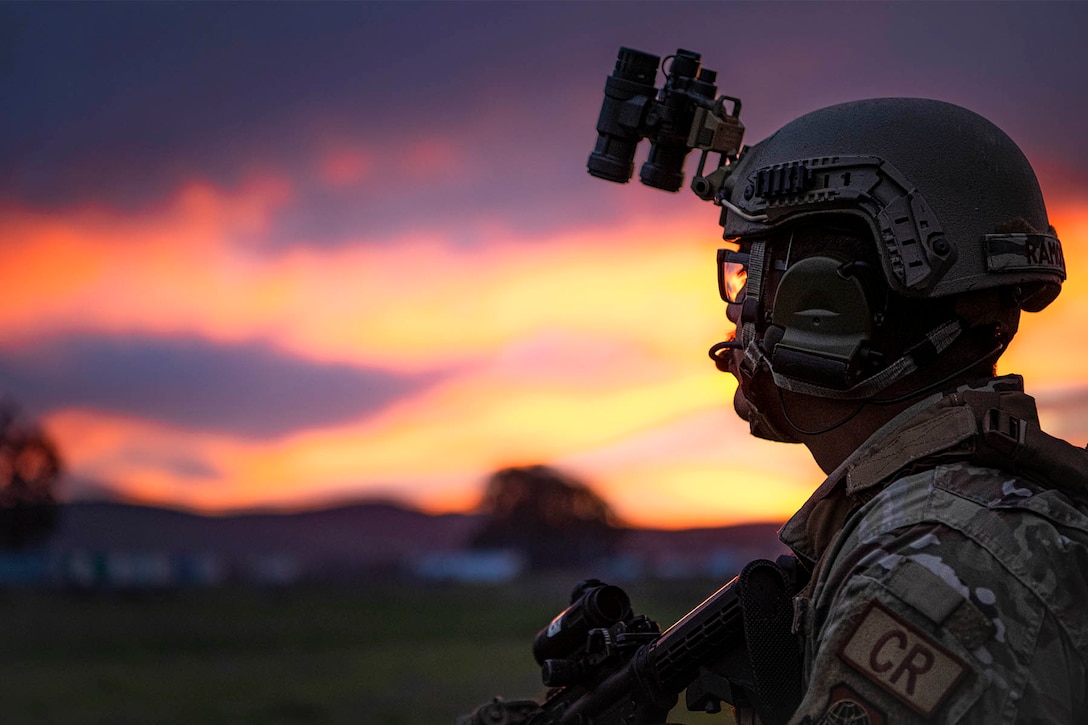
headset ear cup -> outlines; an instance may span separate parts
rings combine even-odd
[[[774,373],[822,387],[845,390],[854,384],[865,367],[866,350],[870,349],[873,330],[872,307],[862,280],[855,274],[843,274],[843,261],[823,256],[812,256],[795,263],[784,273],[775,296],[771,322],[765,338],[765,345]],[[775,327],[782,332],[771,335]]]

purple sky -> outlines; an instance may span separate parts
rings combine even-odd
[[[283,199],[256,201],[259,223],[232,226],[227,245],[255,266],[362,250],[392,255],[406,239],[436,239],[437,249],[488,259],[493,250],[520,250],[527,260],[549,251],[557,238],[590,232],[606,235],[637,215],[661,219],[702,219],[713,238],[717,214],[685,190],[676,195],[600,182],[584,173],[603,86],[621,44],[666,56],[681,47],[702,53],[705,65],[718,71],[720,92],[742,98],[749,144],[801,113],[837,102],[873,96],[926,96],[964,105],[990,118],[1018,141],[1035,166],[1051,207],[1084,208],[1088,155],[1086,82],[1088,3],[587,2],[162,3],[0,3],[0,251],[14,247],[14,219],[81,219],[99,214],[136,225],[159,218],[194,179],[235,200],[257,179],[285,182]],[[302,355],[269,327],[226,339],[193,328],[164,330],[126,323],[81,323],[84,310],[75,306],[61,322],[0,332],[0,387],[33,415],[49,418],[73,410],[245,440],[273,438],[373,419],[471,370],[491,369],[487,353],[453,354],[437,343],[431,360],[401,365],[381,356]],[[114,470],[78,453],[72,461],[73,490]],[[445,300],[430,309],[453,325],[472,325],[451,311],[457,301]],[[332,183],[323,159],[338,163],[346,183]],[[388,270],[410,284],[418,269],[409,264]],[[195,470],[218,470],[197,456]],[[360,475],[358,491],[369,491],[370,479]],[[387,313],[374,301],[371,317]],[[147,273],[133,261],[133,277]]]

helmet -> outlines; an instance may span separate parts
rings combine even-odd
[[[995,306],[1007,309],[989,320],[1045,308],[1058,294],[1066,274],[1061,244],[1048,222],[1038,182],[1023,152],[997,127],[974,112],[941,101],[910,98],[885,98],[844,103],[803,115],[757,145],[745,150],[718,195],[725,238],[739,248],[719,251],[719,283],[728,302],[740,302],[737,340],[717,344],[709,351],[720,369],[736,373],[743,384],[769,372],[776,388],[836,400],[876,400],[876,394],[928,364],[966,333],[991,349],[978,362],[1000,353],[1015,327],[992,349],[994,324],[980,324]],[[794,432],[772,424],[763,404],[749,395],[743,412],[758,437],[797,442]],[[729,298],[730,283],[722,267],[742,267],[746,274],[743,300]],[[889,309],[898,320],[888,324]]]
[[[995,125],[973,112],[948,103],[928,99],[890,98],[844,103],[803,115],[744,153],[728,181],[721,221],[726,239],[762,233],[801,218],[829,214],[855,214],[869,223],[887,284],[896,292],[911,297],[940,297],[991,287],[1022,286],[1021,309],[1038,312],[1055,298],[1066,275],[1061,246],[1049,226],[1042,195],[1032,168],[1016,144]]]
[[[739,240],[741,249],[733,256],[719,254],[719,266],[742,259],[748,276],[737,340],[717,345],[710,352],[722,368],[725,348],[743,349],[746,374],[766,366],[777,387],[820,397],[857,400],[870,398],[945,350],[972,324],[949,313],[888,358],[875,339],[903,334],[902,330],[876,330],[889,296],[923,307],[933,300],[950,301],[986,290],[1004,290],[1018,309],[1040,311],[1056,297],[1066,273],[1061,245],[1049,223],[1038,182],[1025,156],[1006,134],[981,116],[952,104],[926,99],[888,98],[845,103],[806,114],[741,154],[719,195],[725,239]],[[809,246],[808,258],[785,260],[773,251],[792,242],[791,229],[841,225],[845,221],[861,232],[869,248],[855,259]]]

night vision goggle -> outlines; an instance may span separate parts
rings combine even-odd
[[[633,160],[638,145],[644,137],[651,141],[649,156],[640,171],[640,179],[646,185],[672,192],[678,191],[683,182],[685,160],[692,149],[701,151],[699,167],[691,188],[702,198],[709,200],[722,185],[711,178],[738,160],[745,128],[739,119],[741,104],[739,99],[727,96],[716,97],[716,71],[700,67],[701,55],[681,48],[666,58],[667,68],[658,56],[621,46],[614,71],[606,80],[605,93],[597,126],[597,143],[587,162],[588,172],[595,177],[619,183],[627,183],[633,175]],[[704,177],[704,168],[711,151],[719,155],[717,169]],[[659,65],[665,74],[665,83],[659,91],[655,86]]]

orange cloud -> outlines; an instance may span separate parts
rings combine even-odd
[[[628,521],[673,526],[781,518],[802,502],[820,475],[802,448],[753,441],[730,412],[731,384],[706,358],[705,349],[722,336],[726,323],[714,282],[713,255],[719,240],[711,214],[685,219],[632,215],[610,231],[572,230],[545,242],[495,238],[461,249],[439,236],[368,240],[332,249],[291,247],[267,250],[255,243],[293,191],[287,183],[269,176],[232,191],[192,183],[155,213],[132,217],[100,208],[79,208],[57,216],[9,208],[0,213],[6,243],[0,247],[0,283],[6,296],[0,319],[9,339],[75,330],[107,333],[194,334],[221,342],[262,340],[301,358],[381,367],[404,372],[452,370],[440,384],[369,419],[258,442],[181,430],[87,410],[63,410],[45,421],[78,477],[116,484],[135,497],[208,509],[301,501],[381,490],[439,509],[471,506],[488,471],[509,463],[558,462],[596,483]],[[1003,368],[1024,372],[1030,386],[1083,382],[1081,341],[1072,335],[1088,314],[1088,208],[1069,206],[1051,210],[1065,247],[1070,279],[1055,305],[1037,316],[1028,315]]]
[[[109,480],[140,499],[163,498],[202,508],[234,507],[297,498],[303,485],[307,496],[326,496],[358,490],[359,484],[373,482],[395,487],[408,498],[423,499],[433,495],[433,482],[456,474],[475,487],[485,472],[504,465],[555,460],[574,451],[591,450],[718,401],[711,380],[668,378],[632,389],[599,380],[599,392],[592,396],[567,389],[504,384],[482,376],[455,380],[416,400],[407,400],[377,418],[328,429],[307,431],[269,441],[236,440],[90,411],[62,411],[46,420],[70,464],[83,477]],[[171,472],[163,464],[183,454],[207,473]]]
[[[200,319],[189,316],[195,312],[211,313],[217,299],[234,295],[233,277],[245,252],[223,254],[233,244],[244,250],[249,239],[266,231],[271,211],[290,198],[290,186],[280,178],[259,179],[235,193],[227,194],[205,183],[192,183],[183,188],[163,207],[133,217],[97,207],[81,207],[62,214],[6,208],[0,210],[0,228],[4,229],[5,242],[0,252],[0,280],[9,301],[0,312],[0,323],[9,334],[45,333],[73,329],[112,331],[139,329],[174,331],[201,325]]]
[[[8,295],[0,320],[8,334],[40,334],[73,329],[108,332],[187,333],[221,341],[267,340],[300,357],[422,370],[434,366],[436,354],[452,360],[487,353],[517,337],[550,328],[573,329],[587,334],[643,339],[651,327],[659,328],[648,344],[661,355],[674,355],[677,342],[706,344],[723,318],[713,293],[713,227],[636,219],[607,239],[592,233],[570,233],[547,245],[487,244],[460,250],[437,238],[411,237],[377,244],[370,240],[330,250],[297,247],[271,252],[237,240],[269,223],[269,215],[290,193],[276,182],[259,182],[232,195],[203,185],[191,185],[158,213],[134,219],[100,209],[78,209],[61,216],[7,209],[0,220],[12,241],[0,249],[0,281]],[[672,237],[668,247],[658,240]]]
[[[310,431],[265,445],[211,437],[85,411],[65,411],[47,421],[80,477],[106,480],[143,499],[169,500],[205,508],[228,507],[354,490],[377,482],[422,500],[467,503],[487,469],[510,463],[548,460],[613,441],[714,401],[717,378],[702,351],[719,336],[723,316],[713,291],[714,231],[635,219],[612,240],[587,232],[568,234],[547,245],[483,245],[465,251],[428,237],[318,251],[299,247],[269,253],[235,241],[237,232],[259,228],[288,192],[271,184],[255,184],[232,194],[193,184],[155,216],[133,219],[98,209],[80,209],[58,218],[7,210],[4,225],[17,230],[17,243],[0,250],[0,269],[12,301],[0,314],[0,323],[15,336],[70,331],[196,334],[219,341],[263,340],[306,359],[349,362],[413,371],[473,360],[468,372],[376,418],[331,430]],[[171,451],[183,451],[213,473],[200,476],[170,470]],[[666,249],[658,241],[668,234],[674,241]]]

